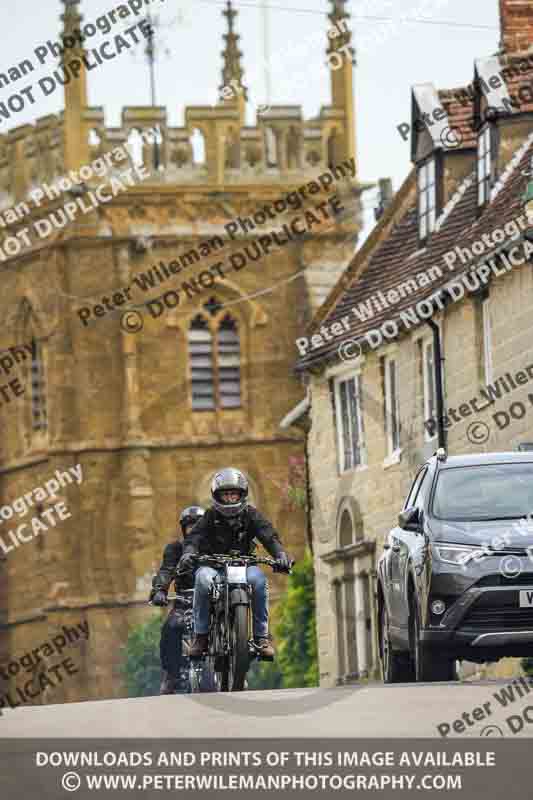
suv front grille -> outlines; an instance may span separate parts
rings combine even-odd
[[[475,585],[475,587],[493,587],[504,586],[511,589],[515,586],[529,586],[533,587],[533,573],[524,573],[512,578],[507,578],[500,574],[487,575],[479,580]]]
[[[533,608],[523,608],[508,606],[500,606],[495,608],[481,607],[472,607],[461,623],[461,629],[470,628],[494,631],[508,631],[533,630]]]

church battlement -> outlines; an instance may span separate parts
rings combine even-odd
[[[322,107],[315,118],[304,119],[301,107],[296,105],[276,105],[258,111],[254,125],[245,125],[247,89],[245,89],[237,42],[240,37],[234,32],[233,21],[237,14],[229,0],[224,14],[228,19],[229,30],[223,55],[222,88],[230,84],[238,89],[215,105],[188,106],[184,110],[184,126],[169,126],[166,107],[128,106],[123,108],[120,127],[106,127],[103,107],[88,107],[85,74],[65,86],[65,111],[58,115],[48,115],[36,120],[35,124],[19,126],[0,136],[0,210],[25,200],[31,190],[84,165],[126,143],[132,145],[132,160],[137,157],[135,147],[143,149],[142,159],[146,165],[158,164],[158,170],[146,184],[181,185],[240,185],[297,182],[355,155],[353,128],[352,60],[344,56],[341,68],[331,72],[333,105]],[[337,41],[328,36],[327,49],[346,48],[351,35],[347,28],[344,0],[330,0],[334,6],[328,18],[342,30]],[[62,1],[67,5],[64,16],[66,33],[81,20],[77,0]],[[153,144],[142,140],[140,133],[159,126],[162,140]]]
[[[140,132],[159,126],[162,138],[158,144],[161,169],[151,181],[164,184],[199,183],[262,183],[298,180],[338,162],[333,152],[336,137],[342,135],[342,121],[338,112],[331,108],[322,109],[320,118],[305,120],[299,106],[275,106],[259,115],[255,126],[241,126],[237,110],[219,106],[192,106],[185,109],[186,126],[169,126],[166,108],[138,107],[124,107],[121,127],[106,127],[102,107],[88,108],[83,112],[83,122],[86,129],[90,161],[120,145],[140,140]],[[0,136],[0,208],[25,200],[31,190],[44,182],[50,183],[67,172],[64,155],[65,115],[48,115],[37,120],[34,125],[20,126]],[[146,163],[153,163],[153,146],[144,143]]]

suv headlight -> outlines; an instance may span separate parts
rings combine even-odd
[[[435,550],[440,560],[444,562],[459,565],[465,567],[470,561],[479,559],[487,554],[483,547],[451,544],[440,543],[434,545]]]

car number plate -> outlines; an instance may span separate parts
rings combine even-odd
[[[533,607],[533,590],[521,590],[519,593],[519,607]]]

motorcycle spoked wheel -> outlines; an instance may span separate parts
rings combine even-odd
[[[229,669],[228,656],[224,652],[224,617],[221,613],[217,621],[214,623],[212,631],[212,644],[209,649],[210,654],[209,659],[211,660],[213,680],[216,687],[215,691],[228,691],[229,685]]]
[[[216,643],[213,635],[209,633],[208,654],[200,661],[196,665],[195,682],[196,686],[194,691],[201,693],[215,692],[220,691],[219,676],[215,670],[216,662]]]
[[[231,644],[229,658],[228,682],[230,691],[241,691],[244,689],[246,677],[250,663],[248,624],[249,607],[245,605],[236,605],[233,609],[232,616],[233,618],[230,633],[230,642]]]

